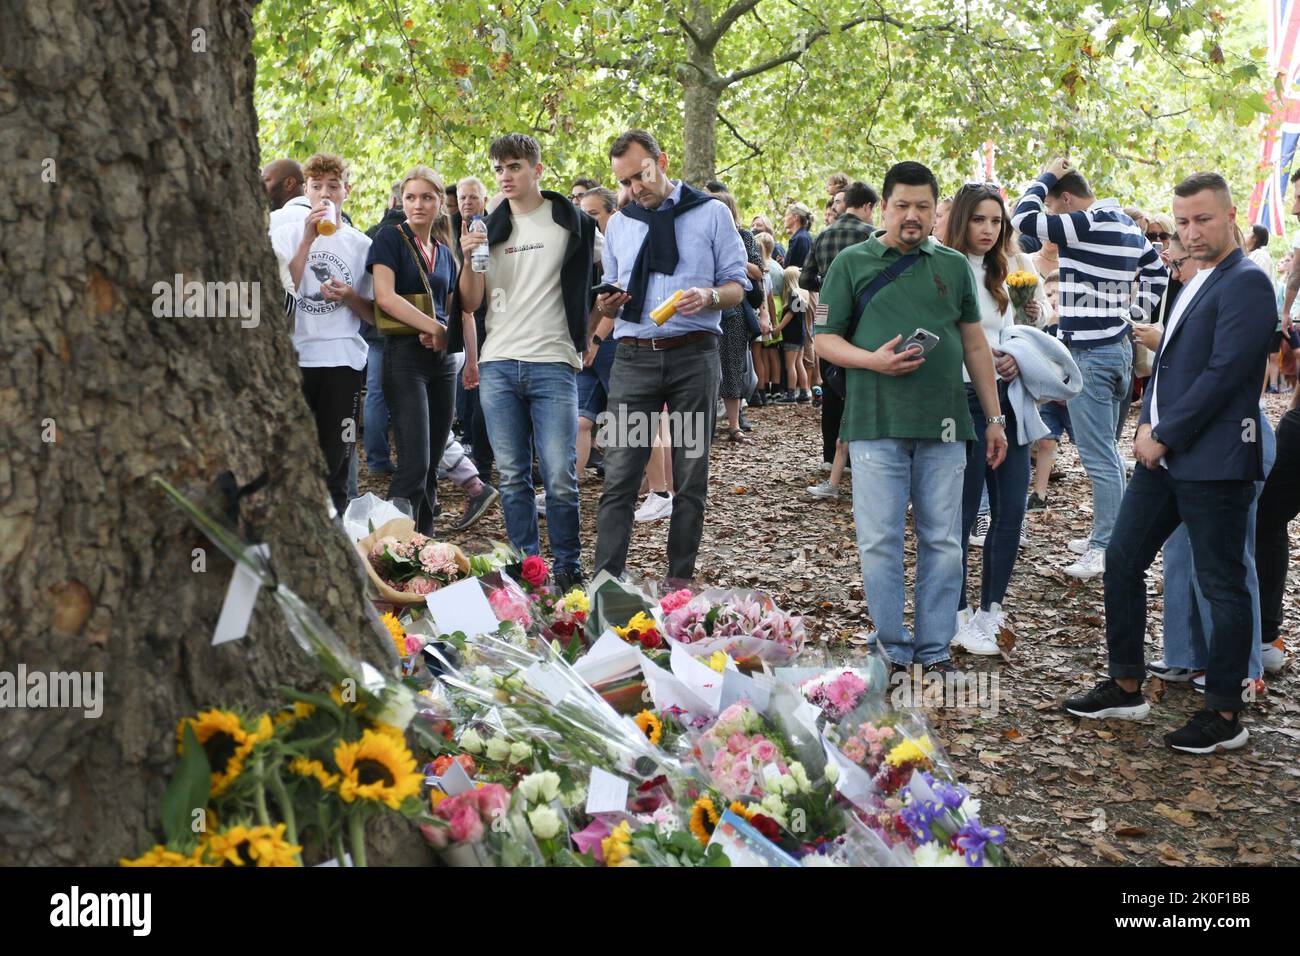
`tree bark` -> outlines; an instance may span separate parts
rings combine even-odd
[[[699,189],[705,182],[714,178],[715,167],[717,111],[721,91],[714,53],[716,41],[708,38],[713,25],[704,6],[697,6],[692,15],[692,32],[687,33],[688,62],[679,73],[684,96],[682,178]]]
[[[247,638],[213,648],[210,638],[233,565],[162,496],[150,479],[162,476],[218,513],[210,482],[226,468],[242,483],[269,469],[270,485],[244,502],[244,514],[268,542],[278,577],[316,607],[357,655],[385,661],[352,546],[327,518],[322,456],[303,396],[267,226],[254,110],[251,1],[212,0],[164,3],[147,0],[0,0],[4,80],[0,85],[0,158],[12,184],[0,197],[0,229],[6,237],[0,300],[0,578],[0,670],[103,672],[103,712],[97,720],[69,708],[0,710],[0,864],[112,864],[160,842],[160,799],[175,764],[177,719],[216,705],[262,712],[277,701],[276,685],[320,686],[320,671],[295,645],[267,594],[260,598]],[[157,317],[154,285],[190,280],[259,283],[259,325],[244,317]],[[206,552],[206,571],[193,571],[195,547]]]

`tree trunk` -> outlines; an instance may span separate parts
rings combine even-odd
[[[268,469],[271,483],[242,507],[269,546],[278,577],[316,607],[355,653],[381,663],[386,651],[369,620],[359,566],[348,542],[327,520],[323,461],[305,402],[269,240],[253,103],[252,2],[198,0],[180,4],[131,0],[42,3],[0,0],[4,77],[0,90],[0,158],[12,184],[0,198],[0,229],[7,239],[0,299],[0,431],[7,454],[0,462],[0,670],[103,672],[103,716],[90,720],[74,709],[6,710],[0,752],[0,864],[112,864],[160,841],[160,797],[175,764],[177,720],[206,707],[231,705],[259,713],[277,700],[275,685],[320,686],[320,671],[295,645],[266,593],[247,638],[213,648],[210,638],[233,566],[151,483],[159,475],[219,513],[210,490],[215,475],[230,468],[242,484]],[[157,317],[154,285],[182,280],[259,283],[259,317]],[[206,571],[195,571],[195,547],[206,552]]]
[[[699,189],[715,176],[717,109],[721,90],[717,73],[713,45],[703,44],[687,34],[688,62],[679,73],[684,93],[682,178]],[[712,27],[707,10],[701,5],[696,7],[692,15],[692,24],[697,36],[705,36]]]

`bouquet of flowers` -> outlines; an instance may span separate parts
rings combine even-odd
[[[1039,280],[1035,273],[1020,271],[1010,273],[1006,280],[1006,284],[1011,302],[1015,308],[1014,321],[1016,325],[1033,325],[1034,323],[1025,310],[1026,305],[1033,299]]]
[[[736,660],[743,670],[761,669],[763,661],[775,665],[787,664],[799,654],[805,641],[805,631],[802,617],[781,611],[769,596],[761,592],[711,590],[696,594],[685,591],[676,591],[666,596],[660,605],[663,616],[663,632],[670,640],[686,645],[692,655],[708,657],[717,651],[724,651]]]
[[[494,866],[511,867],[544,865],[542,855],[533,840],[525,818],[523,797],[497,784],[485,784],[452,797],[435,790],[431,797],[435,821],[420,828],[426,840],[439,851],[445,863],[452,866]]]
[[[1005,865],[1006,861],[1001,847],[1005,840],[1005,830],[999,826],[985,827],[978,818],[980,802],[970,796],[965,787],[948,783],[923,770],[912,775],[900,794],[901,806],[880,813],[867,822],[875,824],[882,839],[893,848],[903,848],[916,866],[962,866]]]
[[[383,601],[395,605],[423,604],[425,596],[437,589],[469,575],[470,567],[469,560],[457,545],[432,540],[414,531],[414,523],[408,519],[393,519],[356,543],[370,576]]]

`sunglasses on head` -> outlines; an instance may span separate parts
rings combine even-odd
[[[1164,242],[1172,238],[1171,234],[1163,231],[1156,232],[1150,232],[1146,233],[1146,238],[1150,241],[1159,241]]]

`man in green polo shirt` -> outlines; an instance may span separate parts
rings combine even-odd
[[[990,349],[981,328],[977,292],[967,258],[930,238],[939,192],[933,172],[917,162],[902,162],[888,170],[883,185],[883,231],[837,255],[824,277],[816,316],[817,354],[846,369],[846,400],[839,438],[848,442],[852,471],[854,517],[866,599],[880,642],[897,670],[919,663],[927,672],[953,672],[949,652],[963,578],[960,524],[967,441],[974,440],[961,372],[964,363],[989,422],[986,432],[987,462],[995,469],[1004,459],[1007,446]],[[914,638],[904,626],[903,535],[909,499],[912,504],[917,550]],[[870,283],[901,256],[915,256],[908,268],[873,294],[850,340],[845,338],[857,300]],[[938,338],[929,352],[894,350],[919,328]]]

